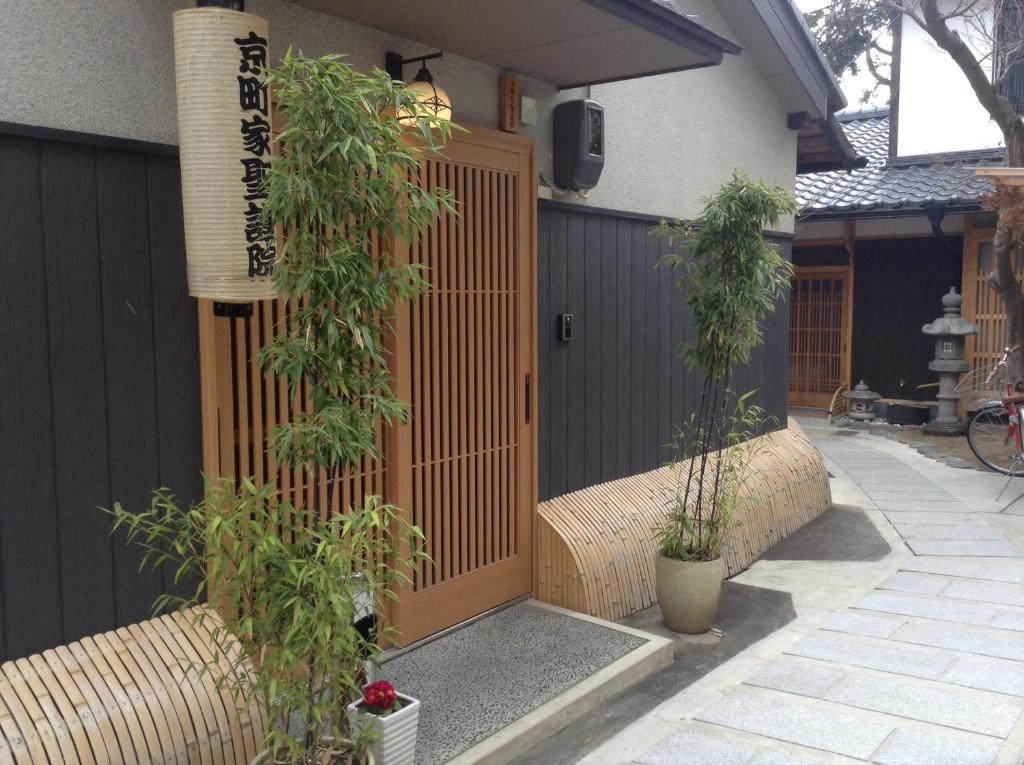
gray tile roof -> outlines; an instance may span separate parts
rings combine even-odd
[[[912,214],[926,207],[939,204],[955,208],[977,207],[980,196],[992,190],[989,182],[974,175],[975,166],[1005,165],[1004,152],[1000,149],[888,158],[889,126],[889,109],[883,108],[838,115],[844,131],[859,155],[868,158],[867,167],[849,172],[835,171],[797,175],[796,192],[801,219],[858,217],[886,212]]]

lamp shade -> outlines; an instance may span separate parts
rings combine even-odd
[[[407,85],[407,89],[414,95],[418,102],[420,114],[427,116],[435,116],[442,120],[450,121],[452,117],[451,101],[445,91],[429,80],[417,80]],[[403,114],[403,118],[413,116]]]
[[[209,7],[178,10],[173,16],[178,125],[189,295],[236,304],[275,297],[272,276],[276,247],[261,216],[265,197],[263,182],[271,161],[271,114],[269,92],[262,80],[268,57],[268,23],[254,15],[218,8]]]

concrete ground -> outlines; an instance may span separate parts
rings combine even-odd
[[[788,551],[776,549],[732,582],[789,593],[796,617],[647,711],[640,709],[636,720],[574,761],[582,763],[667,763],[749,765],[874,762],[886,765],[959,765],[1024,763],[1024,499],[999,512],[1024,489],[1024,481],[1006,487],[1005,478],[970,470],[958,470],[926,458],[905,445],[865,433],[839,435],[822,421],[802,422],[826,457],[837,509],[827,523],[848,525],[852,549],[865,544],[863,530],[856,531],[858,507],[892,550],[868,542],[875,552],[854,549],[845,561],[815,559],[813,533],[804,534]]]

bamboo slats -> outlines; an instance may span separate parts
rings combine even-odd
[[[570,493],[539,504],[538,512],[538,538],[535,596],[540,600],[613,621],[656,603],[654,563],[657,550],[655,531],[663,519],[674,490],[675,470],[666,467]],[[766,443],[751,463],[752,475],[742,493],[742,500],[725,557],[730,577],[750,566],[769,547],[808,522],[832,505],[827,475],[821,456],[795,423],[788,428],[762,437]]]
[[[198,673],[199,666],[215,661],[211,631],[220,625],[215,613],[207,609],[204,621],[196,620],[197,611],[163,616],[0,665],[0,765],[95,765],[147,763],[187,763],[247,765],[262,748],[265,721],[258,705],[246,707],[226,689],[218,689],[215,675]]]

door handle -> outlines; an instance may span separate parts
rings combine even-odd
[[[532,390],[532,380],[530,372],[525,374],[525,393],[526,397],[525,408],[525,422],[528,426],[531,422]]]

